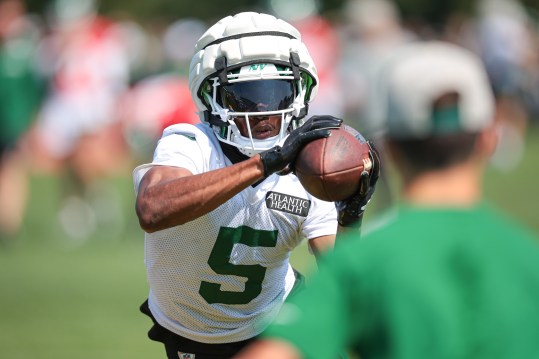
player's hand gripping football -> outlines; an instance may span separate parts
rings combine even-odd
[[[335,202],[338,213],[338,222],[340,226],[347,227],[360,227],[365,209],[371,198],[375,190],[376,183],[380,174],[380,157],[378,152],[374,145],[371,141],[367,141],[370,148],[370,155],[372,163],[371,171],[363,171],[360,178],[360,184],[358,192],[345,200]]]
[[[276,146],[260,154],[266,177],[278,171],[281,176],[294,170],[294,162],[300,150],[308,143],[319,138],[328,137],[330,134],[330,129],[341,127],[342,120],[332,116],[326,115],[314,116],[309,119],[301,126],[292,131],[281,146]]]

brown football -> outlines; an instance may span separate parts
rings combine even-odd
[[[310,194],[324,201],[338,201],[346,199],[358,191],[361,172],[371,170],[372,165],[369,146],[361,134],[350,126],[343,125],[336,129],[332,129],[329,137],[315,140],[307,144],[299,153],[295,165],[295,173],[302,185]]]

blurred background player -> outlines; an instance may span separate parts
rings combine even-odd
[[[339,91],[344,103],[343,109],[345,121],[375,143],[381,157],[385,156],[385,150],[383,144],[380,140],[385,130],[384,120],[378,110],[377,100],[375,93],[378,84],[377,79],[381,64],[397,49],[401,46],[416,40],[418,36],[404,26],[397,4],[389,0],[347,0],[342,7],[343,26],[340,32],[342,47],[342,53],[339,58],[338,66],[334,67],[339,77],[339,88],[348,89]],[[370,213],[377,212],[387,208],[394,200],[389,176],[383,173],[378,184],[379,189],[375,206],[371,209]],[[386,168],[381,168],[384,173]]]
[[[57,175],[63,182],[63,198],[57,215],[64,233],[76,243],[82,242],[91,236],[98,227],[108,227],[113,233],[121,223],[118,194],[103,179],[124,172],[129,164],[129,154],[116,113],[117,101],[127,88],[129,80],[129,63],[127,42],[115,21],[98,13],[98,3],[94,0],[67,1],[55,0],[49,7],[50,30],[39,45],[39,67],[48,80],[49,87],[30,137],[30,142],[34,169],[38,172]]]
[[[530,120],[538,117],[539,101],[538,72],[539,56],[537,40],[537,33],[535,21],[521,2],[517,0],[479,0],[477,4],[477,20],[475,38],[475,49],[484,62],[495,95],[497,110],[497,120],[499,124],[500,138],[498,148],[492,160],[493,165],[500,171],[512,171],[520,162],[524,154],[525,139]]]
[[[200,122],[195,105],[191,99],[187,79],[174,74],[165,73],[158,75],[148,76],[136,82],[121,96],[118,107],[117,116],[122,125],[123,135],[133,157],[137,160],[148,160],[148,154],[151,154],[164,129],[176,123],[186,123],[195,124]]]
[[[45,85],[43,80],[36,71],[34,60],[36,54],[35,50],[42,35],[41,29],[35,19],[28,13],[24,2],[19,0],[1,0],[0,5],[0,97],[2,101],[0,108],[0,244],[15,236],[21,227],[27,199],[28,166],[23,151],[22,141],[26,132],[34,121],[43,97]]]
[[[293,174],[294,159],[302,147],[310,141],[330,135],[329,129],[339,127],[343,121],[331,116],[316,116],[306,119],[308,105],[315,96],[318,88],[317,70],[298,30],[286,22],[266,14],[247,12],[223,18],[207,30],[197,42],[190,68],[189,87],[202,121],[195,125],[182,123],[166,128],[156,147],[153,162],[136,168],[133,175],[137,195],[136,210],[141,227],[145,232],[145,255],[150,293],[141,310],[152,318],[154,325],[149,332],[149,338],[164,343],[168,358],[230,358],[263,330],[261,324],[276,314],[285,298],[304,280],[289,264],[290,252],[306,238],[315,255],[332,248],[337,232],[349,228],[358,229],[366,205],[374,189],[377,177],[367,175],[362,179],[363,191],[338,204],[319,200],[308,194]],[[376,168],[380,165],[373,156]]]
[[[122,125],[125,140],[135,161],[139,163],[150,159],[154,149],[165,128],[176,123],[186,123],[195,124],[200,122],[197,109],[191,98],[188,81],[189,67],[192,56],[192,50],[198,39],[207,29],[203,21],[193,18],[184,18],[175,21],[165,28],[160,38],[161,51],[154,51],[162,54],[162,62],[158,67],[157,71],[144,71],[140,77],[135,76],[128,90],[123,93],[117,107],[117,115]],[[150,46],[143,46],[146,52],[151,51]],[[140,57],[145,58],[142,53]]]
[[[325,84],[319,88],[316,98],[309,105],[309,114],[314,115],[331,113],[335,117],[343,118],[344,114],[344,100],[345,92],[340,83],[338,69],[342,46],[339,36],[338,29],[325,17],[320,14],[321,3],[316,0],[274,0],[268,2],[268,6],[276,16],[288,22],[298,29],[302,35],[302,40],[308,48],[313,60],[316,64],[319,82]]]
[[[391,212],[361,238],[346,237],[333,253],[328,254],[310,285],[284,305],[278,317],[263,335],[266,339],[246,349],[235,359],[263,359],[330,358],[344,348],[354,348],[361,358],[441,358],[510,359],[535,357],[539,351],[539,307],[539,246],[536,237],[482,199],[482,182],[485,166],[497,143],[497,133],[493,122],[495,106],[487,75],[478,58],[467,50],[443,42],[419,42],[403,48],[384,68],[382,82],[384,91],[377,94],[385,106],[387,150],[402,181],[401,199]]]

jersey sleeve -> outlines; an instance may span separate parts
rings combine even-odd
[[[164,132],[155,149],[152,165],[161,165],[185,168],[195,174],[203,172],[203,156],[200,145],[200,135],[186,130],[179,126],[172,126]]]
[[[202,173],[204,169],[204,161],[203,146],[207,146],[207,138],[192,125],[184,124],[179,124],[167,128],[158,142],[151,163],[141,165],[135,168],[133,172],[133,177],[136,194],[140,183],[145,173],[152,167],[156,165],[178,167],[184,168],[195,174]]]
[[[311,211],[303,224],[302,230],[302,234],[305,238],[310,239],[326,235],[335,235],[337,230],[337,213],[336,208],[333,202],[327,202],[316,199],[313,199]]]

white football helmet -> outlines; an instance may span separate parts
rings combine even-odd
[[[291,25],[270,15],[251,12],[246,12],[231,16],[225,17],[207,30],[198,41],[195,47],[195,55],[190,63],[189,85],[192,96],[202,120],[213,128],[219,140],[237,147],[243,154],[250,156],[273,147],[282,141],[288,134],[290,130],[300,125],[303,117],[307,114],[308,104],[316,95],[318,83],[317,71],[298,30]],[[277,136],[261,140],[253,138],[248,126],[248,137],[242,136],[233,119],[242,117],[249,123],[248,118],[280,114],[281,118],[281,130]]]

